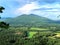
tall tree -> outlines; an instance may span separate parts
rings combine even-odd
[[[4,22],[0,22],[0,27],[3,28],[9,28],[9,24],[8,24]],[[3,11],[5,8],[1,6],[0,7],[0,13],[3,13]],[[0,16],[0,18],[1,18],[1,17]]]

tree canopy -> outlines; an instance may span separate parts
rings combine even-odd
[[[9,24],[8,24],[4,22],[0,22],[0,27],[3,28],[9,28]],[[5,8],[1,6],[0,7],[0,13],[3,13],[3,11]],[[0,16],[0,18],[1,18],[1,17]]]
[[[3,11],[5,8],[1,6],[0,7],[0,13],[3,13]]]

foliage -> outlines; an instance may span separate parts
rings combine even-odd
[[[47,33],[45,31],[47,30],[45,30],[44,32],[40,32],[38,31],[36,34],[33,35],[32,38],[29,38],[29,32],[28,31],[30,31],[31,28],[34,25],[34,28],[36,25],[37,27],[41,27],[41,28],[43,27],[46,28],[47,26],[50,26],[51,27],[52,25],[54,26],[56,26],[56,25],[53,25],[54,24],[54,21],[48,19],[43,17],[40,17],[33,14],[30,14],[30,15],[26,15],[25,14],[16,18],[16,19],[13,19],[11,20],[11,19],[8,19],[9,21],[8,22],[9,22],[15,26],[17,24],[18,26],[20,25],[25,27],[28,27],[28,30],[22,30],[22,29],[20,29],[20,26],[19,29],[16,29],[16,28],[13,29],[13,28],[9,28],[9,24],[6,23],[6,22],[0,22],[0,28],[5,28],[5,29],[3,29],[3,31],[0,31],[0,45],[60,45],[60,38],[55,37],[57,34],[53,33],[49,30],[49,32],[47,31]],[[3,13],[3,11],[2,10],[6,9],[4,7],[0,7],[0,13]],[[56,28],[56,30],[60,30],[59,26],[58,28]],[[55,32],[55,29],[52,28],[51,30],[53,30]],[[47,24],[47,26],[43,26]],[[51,25],[48,25],[48,24],[51,24]],[[18,21],[18,24],[17,21]],[[12,20],[14,20],[12,21]],[[42,20],[44,20],[42,21]],[[10,21],[11,21],[11,22]],[[51,24],[52,23],[52,24]],[[22,30],[22,31],[21,30]]]
[[[3,13],[3,11],[5,8],[0,6],[0,13]]]
[[[9,28],[9,24],[8,24],[4,22],[0,22],[0,28],[3,28],[8,29]],[[0,13],[3,13],[3,11],[5,8],[0,6]]]
[[[10,25],[15,26],[20,26],[29,27],[27,26],[33,27],[31,26],[36,27],[46,27],[50,24],[53,24],[54,21],[44,17],[38,16],[34,14],[28,14],[30,15],[22,14],[22,15],[15,18],[7,19],[4,21],[10,23]]]
[[[8,24],[4,22],[0,22],[0,28],[3,28],[8,29],[9,28],[9,24]]]

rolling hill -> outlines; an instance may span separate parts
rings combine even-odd
[[[44,17],[38,16],[34,14],[28,14],[30,15],[24,14],[22,15],[21,15],[15,18],[7,19],[4,21],[6,22],[13,26],[38,26],[45,25],[45,26],[50,24],[54,24],[55,22],[54,21]]]

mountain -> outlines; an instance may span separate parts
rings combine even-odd
[[[11,19],[11,17],[1,17],[0,21],[3,21],[7,19]]]
[[[43,17],[33,14],[28,14],[30,15],[24,14],[17,17],[4,20],[6,21],[4,22],[6,22],[13,26],[32,26],[30,25],[34,26],[38,26],[45,25],[45,26],[49,24],[53,24],[54,22],[54,21],[47,18]]]

